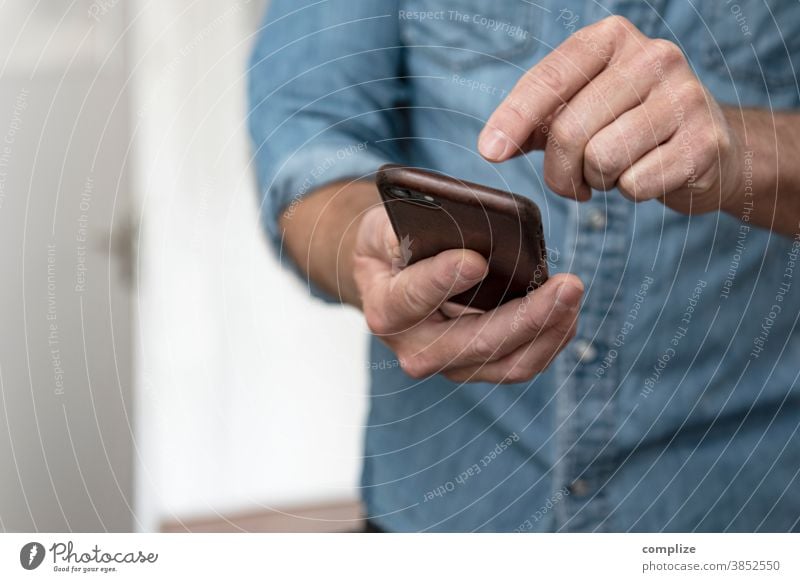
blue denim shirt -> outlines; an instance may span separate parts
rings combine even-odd
[[[517,0],[273,0],[250,62],[250,119],[265,227],[277,250],[282,242],[277,218],[318,186],[335,181],[367,177],[386,161],[410,164],[528,195],[541,207],[552,272],[575,272],[586,284],[578,336],[547,371],[525,385],[457,384],[438,376],[415,382],[403,373],[395,355],[377,339],[371,340],[371,393],[365,443],[362,492],[369,516],[381,527],[396,531],[783,531],[800,529],[800,410],[798,402],[800,287],[800,242],[749,225],[746,211],[741,218],[715,213],[684,217],[655,201],[635,205],[613,190],[582,204],[553,195],[543,183],[541,152],[495,166],[483,160],[476,151],[476,137],[490,114],[523,73],[576,30],[613,13],[626,16],[646,34],[679,43],[699,77],[721,103],[775,109],[798,108],[797,71],[800,66],[800,5],[792,0],[726,2]]]

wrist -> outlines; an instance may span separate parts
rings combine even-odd
[[[720,185],[721,189],[720,210],[737,217],[741,217],[748,205],[752,204],[753,184],[753,150],[748,146],[743,118],[744,113],[742,109],[731,107],[723,107],[723,112],[728,128],[728,133],[730,137],[730,147],[727,154],[728,162],[723,166],[724,170]]]
[[[361,296],[355,281],[354,273],[355,269],[355,250],[362,219],[362,215],[358,215],[345,231],[342,236],[336,264],[338,294],[341,302],[355,307],[361,309]]]
[[[331,188],[332,192],[330,203],[321,214],[320,223],[321,229],[325,234],[320,240],[320,246],[315,253],[318,259],[326,263],[324,268],[327,274],[328,286],[341,302],[361,309],[361,296],[355,280],[356,251],[364,216],[377,200],[376,188],[374,183],[364,181],[350,183],[345,186],[335,185]]]

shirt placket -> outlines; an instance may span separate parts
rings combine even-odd
[[[618,366],[603,367],[602,363],[622,323],[619,280],[624,272],[629,249],[629,221],[632,204],[615,192],[595,193],[591,201],[574,208],[573,223],[569,231],[575,233],[568,247],[574,249],[568,269],[584,282],[586,289],[576,337],[558,360],[557,369],[560,382],[558,388],[558,429],[554,488],[568,492],[556,514],[559,522],[556,527],[567,531],[602,530],[609,527],[606,521],[610,511],[607,491],[604,486],[614,469],[611,462],[613,455],[608,446],[618,425],[614,403],[614,393],[619,383]]]

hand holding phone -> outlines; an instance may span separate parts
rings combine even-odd
[[[577,276],[561,274],[551,277],[533,292],[511,299],[504,296],[504,303],[483,313],[466,315],[450,320],[438,310],[446,302],[477,287],[491,272],[489,262],[481,253],[467,247],[446,249],[432,256],[404,262],[407,255],[391,224],[384,205],[368,210],[360,221],[353,249],[353,276],[361,297],[361,304],[369,328],[396,353],[402,368],[415,379],[441,373],[453,381],[467,382],[517,383],[527,381],[544,369],[574,335],[583,286]]]
[[[463,248],[477,251],[489,262],[489,273],[477,286],[453,298],[454,302],[486,310],[496,307],[511,299],[522,297],[541,286],[548,278],[547,259],[540,212],[535,203],[525,197],[419,169],[395,165],[384,165],[377,174],[377,184],[388,214],[401,245],[404,260],[409,264],[433,256],[445,250]]]

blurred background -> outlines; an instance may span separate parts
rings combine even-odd
[[[259,0],[6,0],[0,7],[0,413],[0,531],[348,530],[358,527],[357,488],[366,400],[366,334],[356,312],[312,302],[301,285],[281,270],[262,236],[246,121],[246,60],[267,3]]]

